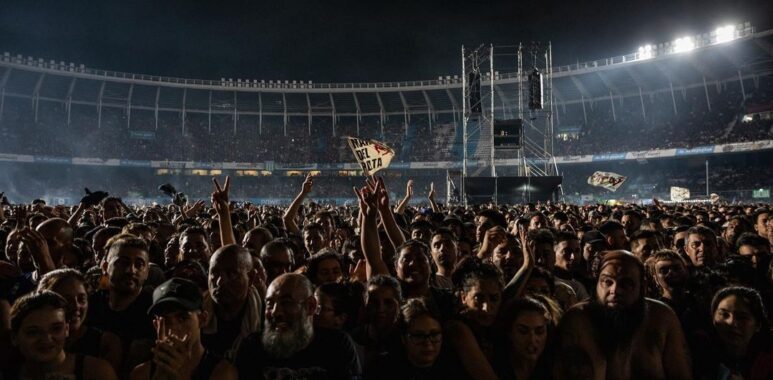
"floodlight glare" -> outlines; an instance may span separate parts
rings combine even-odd
[[[722,43],[726,42],[731,41],[735,38],[735,25],[728,25],[717,28],[715,32],[716,43]]]
[[[696,47],[692,37],[683,37],[675,40],[673,44],[675,53],[687,52],[692,50]]]
[[[653,49],[652,45],[647,44],[649,45],[640,46],[638,49],[638,58],[639,60],[643,60],[653,58],[654,54],[653,53]]]

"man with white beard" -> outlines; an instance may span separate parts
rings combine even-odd
[[[283,274],[275,279],[270,285],[267,291],[264,328],[262,332],[249,335],[242,344],[236,359],[236,365],[241,379],[279,379],[361,379],[361,368],[354,344],[350,337],[344,332],[313,327],[313,317],[318,307],[311,283],[305,276],[298,274]]]

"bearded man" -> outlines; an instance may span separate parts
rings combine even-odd
[[[350,337],[344,332],[313,327],[313,316],[319,306],[314,296],[311,282],[303,274],[281,274],[268,287],[265,308],[265,324],[262,332],[252,334],[245,339],[240,348],[236,360],[239,378],[248,379],[275,379],[284,378],[325,379],[356,379],[361,377],[361,368],[354,344]]]
[[[644,297],[644,267],[640,260],[626,250],[608,251],[603,257],[595,294],[590,301],[581,303],[568,310],[560,322],[556,354],[553,369],[554,379],[691,379],[691,365],[685,337],[678,319],[672,310],[661,302]]]

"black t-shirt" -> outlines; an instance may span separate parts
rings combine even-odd
[[[423,368],[417,367],[410,363],[403,348],[399,347],[389,352],[381,355],[376,359],[371,367],[366,368],[365,380],[389,380],[393,379],[408,380],[444,380],[448,379],[463,380],[471,378],[466,373],[459,363],[451,354],[448,349],[443,349],[435,362],[432,366]]]
[[[353,341],[346,333],[337,330],[315,329],[313,340],[309,346],[287,359],[273,359],[263,350],[260,333],[254,333],[246,337],[240,347],[235,363],[238,370],[240,379],[259,379],[272,380],[285,379],[334,380],[361,379],[362,371]]]
[[[223,356],[232,349],[234,342],[240,333],[246,308],[246,305],[235,319],[229,320],[217,319],[217,332],[214,334],[206,334],[202,332],[201,337],[203,346],[207,349],[218,355]]]
[[[105,290],[101,290],[89,296],[89,307],[86,323],[90,326],[106,331],[115,333],[121,339],[124,349],[128,348],[133,340],[146,339],[155,339],[155,332],[151,317],[146,313],[152,304],[152,295],[146,292],[142,292],[129,307],[121,311],[115,311],[110,308],[109,303],[109,291]]]
[[[431,309],[435,310],[443,321],[445,321],[455,315],[460,309],[460,303],[459,298],[454,296],[454,295],[450,290],[430,287],[430,296],[427,300]]]
[[[101,340],[104,333],[102,330],[86,325],[84,334],[76,341],[71,344],[67,350],[69,352],[82,354],[96,357],[100,357],[101,351]]]

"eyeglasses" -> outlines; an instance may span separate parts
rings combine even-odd
[[[434,344],[442,342],[442,332],[433,332],[426,334],[417,333],[413,333],[407,332],[405,335],[412,344],[421,344],[427,342],[433,343]]]

